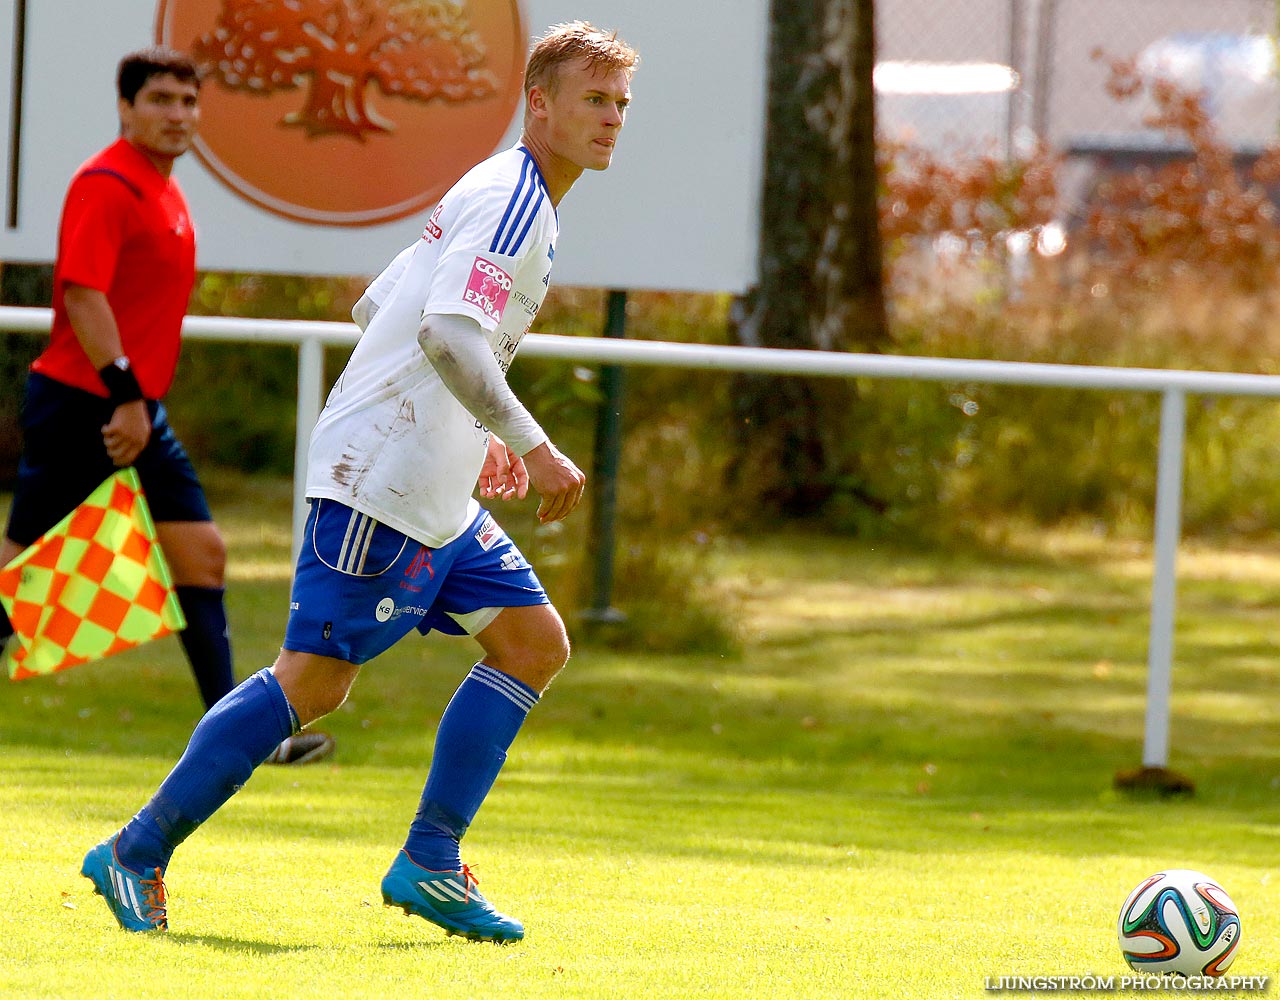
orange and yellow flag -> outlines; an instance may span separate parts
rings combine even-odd
[[[5,660],[10,680],[52,673],[113,654],[185,628],[186,623],[173,590],[171,574],[162,553],[136,470],[129,468],[112,474],[77,508],[0,571],[0,602],[13,624],[16,642],[11,642]]]

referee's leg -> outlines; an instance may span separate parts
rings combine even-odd
[[[179,635],[206,708],[210,708],[235,687],[232,654],[224,603],[226,555],[225,543],[213,520],[193,521],[156,521],[156,534],[172,572],[175,591],[187,622],[187,627]]]
[[[214,588],[225,587],[226,549],[222,536],[213,521],[192,521],[188,522],[156,522],[157,536],[170,567],[175,585]]]

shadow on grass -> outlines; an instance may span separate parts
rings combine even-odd
[[[232,954],[279,955],[307,953],[326,950],[324,945],[309,943],[285,944],[219,935],[200,934],[170,931],[165,936],[166,940],[185,945],[201,945]],[[423,938],[422,940],[404,941],[381,941],[373,943],[372,947],[381,952],[437,952],[445,948],[458,946],[447,938]]]
[[[323,950],[322,945],[303,943],[289,945],[252,939],[174,931],[170,930],[164,935],[164,939],[178,944],[196,944],[231,953],[264,955],[278,955]]]
[[[421,940],[407,941],[384,941],[376,943],[373,947],[382,952],[437,952],[449,947],[470,947],[477,946],[477,942],[471,942],[460,940],[456,942],[446,938],[425,938]],[[502,943],[492,943],[492,947],[498,948],[503,947]]]
[[[910,646],[920,646],[922,637],[941,634],[957,636],[1003,629],[1023,629],[1034,642],[1050,629],[1066,627],[1079,633],[1081,650],[1105,648],[1107,631],[1113,633],[1111,641],[1128,638],[1145,640],[1145,636],[1138,637],[1129,635],[1135,625],[1144,626],[1148,615],[1147,610],[1120,599],[1100,606],[1096,603],[1057,603],[1046,606],[987,611],[962,615],[922,610],[917,617],[878,618],[874,615],[865,616],[860,622],[842,628],[828,621],[817,623],[808,634],[793,634],[769,639],[766,645],[771,648],[796,650],[808,647],[818,640],[828,640],[837,637],[853,640],[892,639],[898,642],[910,636]]]

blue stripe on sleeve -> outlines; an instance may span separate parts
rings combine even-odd
[[[516,254],[523,243],[532,225],[536,218],[544,196],[544,192],[539,189],[537,200],[534,205],[532,210],[521,231],[514,247],[510,252],[513,256]]]
[[[530,153],[521,147],[525,157],[519,181],[509,201],[490,246],[489,252],[512,256],[518,254],[536,219],[544,199],[548,197],[546,186],[535,161]]]
[[[526,154],[526,158],[522,167],[520,179],[511,197],[489,248],[491,253],[503,252],[499,248],[503,235],[513,214],[517,209],[522,194],[529,182],[530,168],[533,159]],[[510,240],[509,233],[506,240]]]
[[[520,240],[516,238],[517,228],[524,217],[531,201],[536,191],[536,185],[530,183],[524,187],[525,194],[517,214],[511,221],[511,225],[505,240],[500,248],[499,253],[509,255],[516,255],[524,232],[528,231],[528,222],[532,221],[532,214],[521,232]],[[512,239],[517,239],[514,246],[512,246]]]

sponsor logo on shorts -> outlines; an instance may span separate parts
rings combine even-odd
[[[434,579],[434,570],[431,563],[431,550],[422,545],[404,572],[404,576],[416,580],[425,567],[430,579]]]
[[[430,608],[413,605],[397,605],[391,597],[384,597],[375,608],[375,618],[380,624],[399,618],[403,615],[418,618],[426,616],[429,612]]]
[[[475,536],[476,540],[484,551],[489,551],[503,536],[503,532],[491,516],[487,513]]]
[[[500,321],[513,285],[513,279],[500,267],[483,257],[477,256],[474,261],[473,266],[464,295],[464,301],[477,306],[490,318],[495,321]]]

